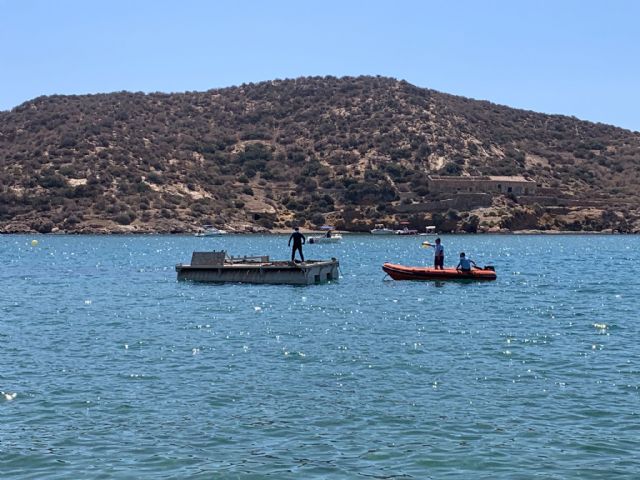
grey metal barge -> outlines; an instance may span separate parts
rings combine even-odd
[[[249,256],[236,257],[228,256],[225,251],[215,251],[211,252],[193,252],[190,265],[179,264],[175,266],[178,280],[186,280],[199,282],[232,283],[278,284],[307,285],[335,280],[339,279],[339,261],[334,258],[327,260],[310,260],[300,263],[285,261],[271,261],[268,256]]]

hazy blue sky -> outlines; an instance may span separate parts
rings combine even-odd
[[[422,87],[546,113],[560,113],[640,131],[640,1],[629,0],[433,1],[286,0],[281,1],[45,0],[0,0],[0,110],[6,110],[39,95],[92,93],[124,90],[174,92],[203,90],[265,80],[314,75],[382,75],[402,79]]]

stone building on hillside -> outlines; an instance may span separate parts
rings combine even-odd
[[[537,185],[535,181],[528,180],[522,176],[450,176],[428,175],[428,187],[431,192],[444,193],[474,193],[505,194],[512,193],[518,195],[535,195],[537,189]]]

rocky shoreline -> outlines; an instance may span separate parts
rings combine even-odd
[[[30,228],[21,228],[14,226],[2,226],[0,230],[0,235],[94,235],[193,235],[198,231],[177,228],[171,229],[165,229],[133,228],[124,228],[108,229],[103,227],[99,228],[80,228],[72,230],[53,229],[49,232],[43,233]],[[620,232],[616,230],[609,229],[598,231],[576,230],[547,230],[529,229],[519,230],[495,229],[490,231],[467,232],[463,231],[443,232],[442,235],[569,235],[603,235],[636,234],[640,232]],[[270,235],[268,234],[279,235],[291,233],[292,229],[268,229],[257,226],[249,226],[245,227],[226,231],[230,235],[248,235],[255,234]],[[306,235],[321,235],[327,232],[320,230],[300,228],[300,231]],[[366,231],[337,230],[334,232],[346,235],[368,234]]]

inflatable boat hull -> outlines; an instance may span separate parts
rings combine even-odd
[[[388,263],[384,263],[382,268],[392,279],[397,280],[494,280],[498,277],[493,269],[474,269],[469,272],[465,272],[459,271],[453,268],[448,268],[440,270],[429,267],[414,267]]]

